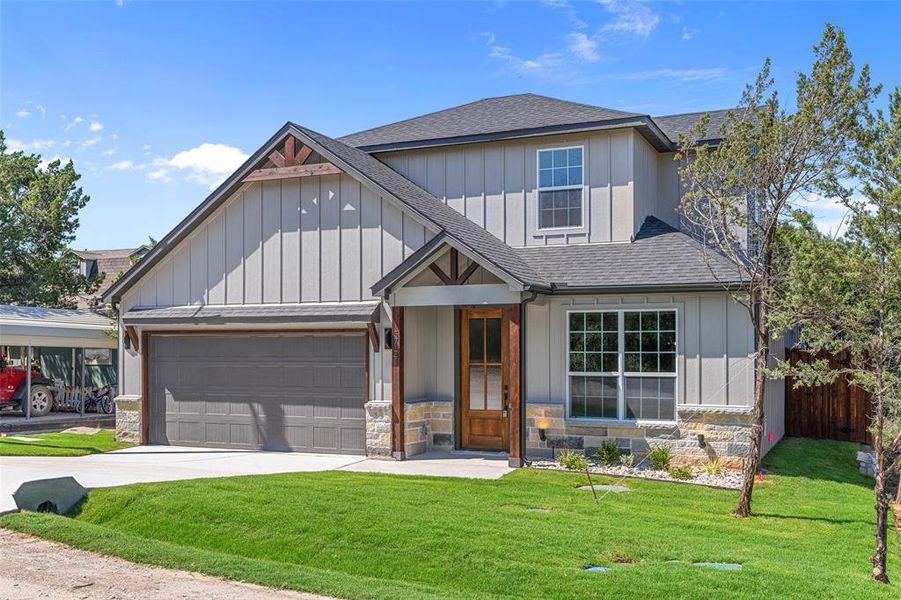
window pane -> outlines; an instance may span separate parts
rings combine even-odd
[[[641,371],[644,372],[658,372],[658,357],[656,353],[646,354],[642,353],[641,358],[641,364],[642,362]]]
[[[641,315],[641,327],[642,331],[657,331],[657,312],[642,312]]]
[[[487,369],[487,387],[486,408],[489,410],[503,410],[503,404],[502,374],[500,366],[489,366]]]
[[[662,332],[659,337],[660,351],[675,351],[675,332]]]
[[[573,227],[580,227],[582,222],[581,218],[582,214],[581,208],[571,208],[568,212],[567,221],[566,226]]]
[[[490,318],[486,320],[486,332],[487,362],[501,362],[502,347],[501,330],[501,319],[497,318]]]
[[[548,187],[552,186],[553,177],[552,170],[548,169],[541,169],[539,172],[539,187]]]
[[[624,339],[625,351],[630,352],[636,352],[640,350],[640,334],[633,332],[628,332],[624,334]]]
[[[582,167],[580,166],[575,167],[571,166],[568,169],[568,185],[582,185]]]
[[[640,418],[640,412],[641,390],[639,378],[625,378],[625,400],[626,418],[632,419],[636,419]]]
[[[563,186],[567,185],[567,169],[554,169],[553,174],[553,186]]]
[[[660,353],[660,362],[659,366],[660,372],[675,373],[675,353]]]
[[[657,333],[644,333],[644,331],[641,335],[641,352],[655,352],[658,350],[657,345]]]
[[[553,192],[539,192],[539,209],[543,210],[553,209]]]
[[[576,351],[581,352],[585,350],[585,334],[580,332],[570,332],[570,351]]]
[[[483,410],[485,405],[484,390],[484,367],[480,366],[471,366],[469,373],[469,395],[470,397],[469,408],[475,410]]]
[[[585,371],[584,353],[571,353],[569,360],[570,367],[570,371],[574,372],[578,372]]]
[[[602,366],[601,353],[587,353],[586,356],[586,372],[602,372],[603,370]]]
[[[548,169],[552,167],[552,153],[549,151],[539,151],[539,167],[542,169]]]
[[[483,360],[484,356],[483,348],[484,338],[484,319],[469,319],[469,358],[471,362],[477,362]]]
[[[640,313],[636,312],[625,312],[624,315],[624,331],[640,331]]]
[[[545,228],[554,227],[553,210],[541,210],[539,218],[539,228]]]
[[[568,165],[567,158],[567,150],[553,150],[553,167],[564,167]]]
[[[675,331],[675,311],[661,311],[659,314],[660,321],[659,326],[660,330],[665,331]]]
[[[593,312],[591,313],[587,313],[586,318],[586,325],[588,331],[602,331],[602,317],[601,313]]]
[[[604,314],[604,324],[603,326],[605,331],[610,331],[614,332],[618,331],[618,314],[614,312],[608,312]]]
[[[585,350],[592,352],[600,352],[602,349],[602,334],[598,333],[590,333],[586,335]]]
[[[618,333],[603,333],[603,350],[607,352],[618,352],[619,349],[618,344]]]
[[[618,372],[618,354],[614,353],[603,353],[603,372]]]
[[[627,372],[640,372],[641,363],[640,354],[636,353],[625,353],[625,365],[624,370]]]
[[[585,313],[580,313],[574,312],[569,314],[570,326],[570,331],[585,331]]]
[[[568,152],[568,161],[570,166],[582,164],[582,148],[571,148]]]

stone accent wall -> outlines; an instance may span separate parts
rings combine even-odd
[[[405,421],[405,454],[407,458],[432,450],[452,450],[454,446],[454,438],[453,401],[434,401],[406,402],[404,411]]]
[[[392,434],[391,411],[391,402],[372,401],[365,404],[366,426],[366,456],[381,457],[390,457],[392,453]]]
[[[141,396],[135,396],[121,395],[115,398],[116,434],[116,441],[137,444],[141,444],[142,414],[142,400]]]
[[[631,453],[639,458],[644,457],[652,446],[667,445],[672,449],[674,464],[702,464],[713,458],[718,458],[728,467],[740,467],[749,447],[750,413],[731,410],[680,407],[678,411],[679,425],[591,424],[567,423],[564,417],[565,405],[559,404],[526,403],[527,458],[544,458],[556,455],[556,451],[564,448],[581,450],[588,456],[606,440],[615,440],[623,453]],[[698,444],[698,434],[704,434],[706,446],[702,449]],[[539,439],[541,425],[545,430],[545,440]]]

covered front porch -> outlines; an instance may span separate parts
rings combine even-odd
[[[435,452],[454,453],[481,452],[507,458],[511,466],[521,466],[523,461],[522,419],[523,413],[521,358],[521,290],[459,248],[444,242],[434,248],[414,264],[401,265],[405,270],[390,282],[391,274],[382,281],[381,295],[386,302],[384,340],[372,346],[385,354],[375,360],[390,361],[390,371],[384,379],[390,381],[390,425],[391,455],[398,460]],[[375,434],[384,424],[375,419],[370,427]],[[384,444],[386,435],[373,435]]]

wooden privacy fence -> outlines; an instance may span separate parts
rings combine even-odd
[[[846,377],[840,377],[830,385],[794,387],[794,378],[787,377],[785,381],[786,415],[786,435],[790,436],[838,440],[865,443],[872,443],[868,429],[872,406],[870,395],[856,386],[850,385]],[[838,368],[844,358],[843,354],[833,356],[823,355],[814,356],[801,350],[786,349],[786,358],[792,365],[801,362],[811,362],[815,358],[829,358],[831,368]]]

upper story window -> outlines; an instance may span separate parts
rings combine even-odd
[[[538,229],[582,227],[583,214],[582,205],[583,185],[583,147],[574,147],[538,150]]]

